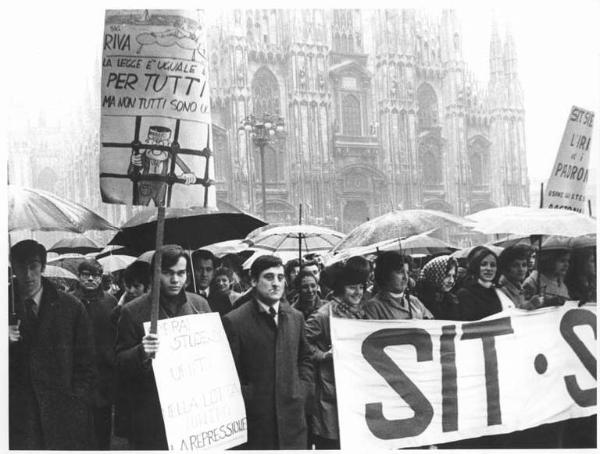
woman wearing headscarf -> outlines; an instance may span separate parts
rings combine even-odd
[[[485,247],[481,247],[472,253],[468,265],[467,278],[463,287],[457,291],[457,297],[459,301],[458,316],[458,320],[469,321],[474,321],[502,311],[503,309],[514,305],[508,298],[504,300],[510,302],[503,305],[497,292],[496,286],[498,277],[498,267],[497,269],[498,258],[495,253]]]
[[[339,433],[333,364],[330,326],[329,321],[330,313],[335,317],[357,319],[365,319],[365,314],[363,308],[362,297],[369,274],[366,266],[359,266],[359,260],[354,260],[349,263],[336,263],[327,270],[329,281],[333,286],[333,295],[329,301],[310,316],[306,323],[306,334],[307,340],[312,347],[315,366],[315,386],[316,407],[312,417],[312,428],[316,449],[340,449]]]
[[[448,255],[443,255],[434,258],[425,264],[421,271],[417,284],[417,295],[420,301],[426,306],[436,319],[451,320],[455,320],[458,316],[458,299],[451,291],[455,284],[457,270],[458,264],[456,259]]]
[[[596,302],[597,298],[596,291],[596,247],[590,247],[588,248],[574,249],[572,253],[571,263],[565,279],[569,294],[573,300],[577,300],[582,303],[591,302]]]

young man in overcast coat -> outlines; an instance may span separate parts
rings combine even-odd
[[[248,441],[244,448],[253,450],[292,449],[306,449],[307,441],[305,414],[305,399],[311,378],[312,366],[309,349],[305,337],[303,316],[299,311],[292,309],[283,298],[285,287],[285,276],[281,260],[274,256],[261,256],[251,266],[251,277],[254,295],[252,300],[227,314],[223,320],[240,380],[246,409],[248,428]]]
[[[131,391],[131,404],[129,417],[130,423],[130,448],[137,450],[167,450],[168,446],[158,393],[152,366],[152,357],[159,349],[159,340],[157,334],[145,334],[143,323],[150,321],[152,302],[151,293],[146,293],[123,306],[118,324],[116,345],[117,365],[120,376]],[[184,291],[189,267],[189,257],[180,246],[168,245],[162,247],[162,267],[160,278],[159,319],[211,312],[207,302],[203,297]],[[152,258],[151,270],[155,265]]]

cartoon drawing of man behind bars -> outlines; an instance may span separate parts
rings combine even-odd
[[[139,152],[133,151],[131,157],[130,164],[127,172],[130,177],[139,176],[168,176],[170,165],[170,155],[168,151],[145,148]],[[158,180],[151,180],[151,181],[140,179],[137,183],[137,204],[142,205],[150,205],[150,201],[154,201],[155,206],[164,205],[168,185],[166,181]],[[170,128],[162,126],[149,126],[146,143],[165,146],[170,146],[171,132]],[[196,182],[196,177],[182,159],[176,156],[175,164],[184,172],[177,177],[183,179],[186,185],[193,184]]]

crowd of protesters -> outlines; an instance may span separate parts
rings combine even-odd
[[[254,261],[247,275],[234,254],[220,259],[204,249],[189,255],[178,245],[163,246],[159,288],[159,319],[211,312],[220,313],[238,373],[247,414],[248,441],[242,448],[258,450],[281,449],[339,449],[340,441],[329,317],[384,320],[411,319],[477,320],[510,308],[533,310],[575,299],[583,303],[596,301],[595,248],[542,250],[537,255],[538,266],[532,266],[533,248],[524,245],[508,246],[499,256],[485,246],[475,247],[464,260],[447,255],[432,257],[415,273],[411,258],[396,251],[382,252],[372,262],[358,255],[324,268],[319,262],[292,260],[284,264],[277,256],[261,256]],[[46,248],[31,239],[13,245],[9,254],[14,278],[9,345],[9,449],[110,449],[113,436],[127,438],[129,450],[168,449],[151,359],[161,346],[157,334],[145,334],[143,323],[151,319],[152,264],[136,260],[120,275],[118,291],[109,281],[103,282],[103,267],[93,258],[79,264],[77,285],[66,294],[41,275],[46,267]],[[449,443],[439,448],[543,448],[596,447],[596,417],[545,425],[521,432]]]

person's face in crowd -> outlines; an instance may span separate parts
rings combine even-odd
[[[388,289],[391,293],[402,293],[405,291],[409,281],[409,266],[406,262],[401,269],[392,271],[389,276]]]
[[[344,292],[342,298],[345,302],[354,306],[358,305],[361,301],[363,296],[364,290],[364,284],[355,284],[353,285],[348,285],[344,286]]]
[[[257,279],[252,279],[252,285],[255,289],[258,299],[265,304],[269,306],[273,305],[282,298],[285,286],[285,276],[283,266],[278,266],[265,269],[260,274]]]
[[[300,297],[302,301],[309,302],[313,302],[317,295],[318,288],[318,284],[315,278],[308,276],[304,276],[300,284]]]
[[[135,282],[126,283],[125,285],[125,289],[127,296],[129,300],[136,298],[140,296],[146,292],[146,288],[144,284],[137,281],[133,281]]]
[[[209,287],[214,275],[214,266],[212,260],[208,259],[199,259],[194,270],[196,279],[196,283],[199,289],[203,290]]]
[[[27,298],[32,296],[41,288],[42,282],[42,274],[45,270],[45,266],[43,266],[39,257],[32,257],[22,262],[15,262],[12,264],[14,273],[17,279],[20,294],[22,298]]]
[[[556,277],[563,278],[565,277],[569,268],[570,258],[570,253],[564,253],[557,257],[554,268],[554,274]]]
[[[524,259],[515,259],[509,264],[506,276],[510,281],[518,283],[522,283],[525,279],[527,275],[528,269],[528,260]]]
[[[216,290],[220,293],[228,293],[231,289],[232,283],[229,279],[227,275],[219,275],[214,278],[214,283]]]
[[[300,270],[300,266],[296,266],[292,268],[290,272],[290,285],[292,285],[296,278]]]
[[[460,266],[457,268],[456,279],[462,279],[466,276],[467,272],[467,269],[463,267]]]
[[[303,269],[312,273],[315,277],[317,281],[318,282],[320,278],[320,270],[318,266],[319,265],[313,264],[311,265],[305,266]]]
[[[479,278],[484,282],[492,282],[496,276],[497,266],[496,258],[491,254],[484,257],[480,264],[480,274]]]
[[[79,273],[79,282],[82,287],[86,290],[92,291],[98,289],[102,282],[102,275],[94,271],[88,270],[84,270]]]
[[[585,267],[584,271],[585,275],[591,277],[591,276],[595,277],[596,275],[596,258],[594,254],[590,254],[585,262]]]
[[[454,266],[449,269],[444,278],[442,281],[441,290],[445,293],[449,292],[454,286],[456,279],[456,271],[457,273],[456,266],[455,268]]]
[[[535,269],[536,263],[536,256],[535,252],[531,254],[531,255],[528,262],[528,268],[529,272],[533,271]]]
[[[186,266],[187,262],[184,257],[180,257],[177,263],[168,268],[162,268],[160,276],[160,281],[161,293],[170,297],[178,295],[186,284],[187,276]]]

